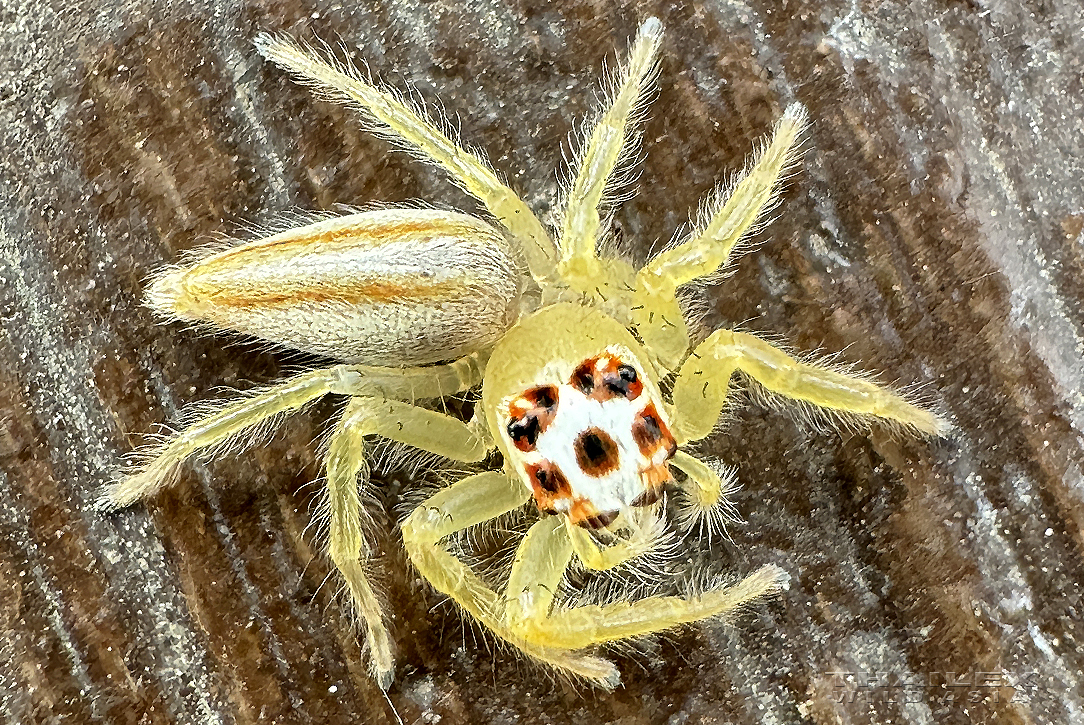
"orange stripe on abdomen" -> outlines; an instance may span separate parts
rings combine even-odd
[[[338,279],[331,281],[318,278],[301,279],[301,283],[259,287],[226,286],[197,276],[180,280],[184,297],[191,301],[196,309],[213,315],[209,308],[290,307],[311,303],[336,302],[351,304],[408,302],[419,303],[453,299],[467,291],[461,281],[436,281],[420,275],[404,276],[393,279]]]

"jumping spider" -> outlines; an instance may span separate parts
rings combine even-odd
[[[620,677],[613,663],[590,652],[596,646],[723,614],[777,589],[785,572],[766,565],[735,585],[690,594],[575,606],[554,598],[574,556],[588,569],[608,570],[655,547],[661,490],[678,487],[689,520],[717,520],[727,513],[728,472],[682,450],[711,433],[726,402],[730,378],[739,371],[771,393],[849,417],[882,419],[919,433],[940,434],[946,425],[938,416],[865,379],[792,357],[750,333],[720,329],[692,348],[678,288],[717,276],[775,199],[781,178],[797,164],[806,111],[797,103],[786,108],[771,137],[725,194],[716,194],[696,229],[637,269],[621,258],[600,256],[597,247],[608,226],[614,191],[640,141],[639,116],[653,83],[663,27],[654,17],[642,24],[576,164],[558,240],[484,161],[394,92],[374,86],[354,68],[281,36],[262,35],[256,42],[259,52],[326,96],[358,106],[374,131],[441,167],[489,210],[491,220],[427,208],[388,208],[331,216],[259,239],[199,253],[191,263],[158,272],[146,297],[151,308],[165,317],[236,332],[341,361],[218,405],[160,444],[106,492],[107,506],[124,507],[170,483],[188,458],[208,459],[252,441],[256,430],[328,393],[350,398],[331,435],[326,458],[326,491],[330,513],[329,555],[345,582],[366,637],[373,677],[385,689],[394,674],[393,648],[382,609],[364,571],[368,557],[359,487],[366,485],[366,437],[377,435],[457,461],[479,463],[497,448],[503,467],[469,475],[425,500],[400,526],[406,552],[419,573],[492,633],[538,661],[612,689]],[[496,591],[445,543],[450,536],[521,507],[532,497],[545,515],[530,527],[518,548],[504,591]],[[418,404],[480,388],[480,401],[469,423]]]

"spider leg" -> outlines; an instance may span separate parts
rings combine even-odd
[[[201,404],[182,417],[195,418],[192,423],[160,443],[135,452],[142,463],[104,490],[100,505],[108,509],[121,508],[152,494],[173,481],[182,463],[192,457],[208,460],[225,451],[244,449],[260,438],[252,433],[269,429],[279,417],[298,411],[309,403],[329,393],[353,395],[358,394],[408,400],[434,398],[466,390],[480,382],[484,362],[472,354],[446,365],[403,369],[342,365],[320,369],[295,376],[281,383],[221,403]],[[250,434],[243,441],[242,433]]]
[[[545,616],[551,608],[555,595],[573,555],[573,544],[561,530],[565,523],[560,516],[549,516],[535,523],[520,543],[506,587],[505,596],[505,619],[513,628],[524,620]]]
[[[639,134],[635,129],[638,113],[645,95],[652,87],[657,54],[662,36],[662,26],[658,19],[650,18],[641,25],[631,49],[627,63],[615,78],[617,90],[595,125],[580,156],[576,176],[569,192],[560,245],[562,274],[577,262],[581,265],[595,263],[596,243],[600,226],[600,208],[606,204],[605,195],[614,182],[613,173],[622,158],[626,158],[638,144]]]
[[[776,125],[772,139],[752,160],[733,186],[730,194],[716,193],[714,201],[707,205],[706,221],[685,241],[659,254],[637,273],[634,303],[631,308],[633,324],[649,348],[655,351],[664,369],[674,370],[688,350],[689,338],[676,293],[678,287],[698,279],[712,276],[726,265],[735,247],[755,229],[757,221],[775,202],[782,177],[799,160],[798,140],[806,122],[806,112],[800,104],[791,104]]]
[[[549,560],[552,551],[562,549],[560,539],[567,537],[565,532],[555,527],[544,535],[526,539],[520,546],[510,579],[510,601],[516,601],[515,594],[523,592],[518,598],[529,603],[520,604],[508,622],[518,636],[537,646],[575,651],[593,645],[642,635],[734,611],[741,606],[776,590],[786,575],[780,568],[771,565],[763,567],[734,586],[711,590],[695,596],[656,596],[629,602],[582,606],[566,609],[552,608],[552,599],[544,598],[550,582],[532,584],[531,574],[550,572],[549,564],[538,564]]]
[[[367,481],[363,433],[356,418],[359,412],[364,412],[363,399],[356,398],[351,400],[338,423],[330,441],[327,458],[327,492],[330,516],[329,556],[345,580],[357,614],[365,624],[371,669],[379,687],[386,690],[392,680],[394,672],[393,646],[384,621],[381,606],[362,566],[370,551],[363,532],[368,519],[359,494],[359,473],[364,476],[361,486]]]
[[[673,388],[674,416],[672,429],[680,444],[707,436],[715,425],[725,402],[731,377],[736,370],[747,374],[770,392],[842,414],[861,418],[876,417],[931,435],[941,435],[948,431],[948,423],[932,412],[914,405],[898,394],[865,379],[835,371],[820,365],[804,363],[789,356],[781,350],[750,334],[718,329],[697,347],[682,366]]]
[[[555,668],[613,687],[619,678],[615,667],[606,660],[528,642],[510,626],[504,597],[492,589],[469,567],[440,543],[443,538],[521,506],[530,498],[530,493],[519,480],[502,472],[491,471],[470,476],[437,493],[414,511],[402,525],[404,545],[412,562],[422,576],[438,590],[447,595],[494,634],[529,655]],[[525,605],[529,608],[531,599],[548,604],[572,553],[567,537],[550,535],[559,522],[549,519],[535,523],[524,541],[542,543],[529,549],[533,554],[529,562],[517,561],[510,579],[510,587],[534,583],[530,597],[513,596],[512,614],[518,617]]]
[[[355,610],[367,627],[366,634],[374,677],[383,690],[390,686],[394,670],[391,642],[384,622],[380,605],[364,571],[364,561],[369,552],[363,533],[363,510],[358,489],[358,477],[365,469],[365,435],[380,435],[457,460],[475,462],[484,458],[486,446],[466,424],[454,418],[406,403],[369,397],[354,397],[349,402],[332,436],[327,455],[327,488],[330,506],[330,526],[329,555],[348,585]]]
[[[464,189],[482,202],[487,208],[518,240],[531,273],[537,281],[554,280],[557,249],[544,226],[518,195],[502,182],[486,162],[457,144],[433,121],[401,100],[396,93],[375,86],[365,80],[357,69],[347,64],[322,57],[315,51],[287,38],[262,34],[256,40],[257,49],[265,57],[332,99],[357,103],[376,123],[375,130],[419,153],[422,158],[443,167]]]
[[[782,178],[799,160],[799,138],[806,124],[806,111],[802,105],[795,103],[789,106],[777,123],[770,142],[756,155],[741,175],[728,197],[720,194],[706,215],[708,221],[687,240],[655,257],[638,274],[641,285],[649,290],[666,289],[671,291],[684,284],[713,274],[725,266],[734,247],[754,229],[757,221],[775,203]]]
[[[631,326],[643,340],[646,348],[654,355],[664,374],[676,371],[689,350],[690,340],[682,309],[674,289],[656,295],[641,288],[637,288],[634,298],[636,304],[630,308]]]
[[[729,476],[726,481],[714,470],[699,459],[679,449],[672,459],[670,463],[687,475],[681,487],[698,508],[709,508],[718,504],[734,486]]]

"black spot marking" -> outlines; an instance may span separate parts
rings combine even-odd
[[[571,497],[572,493],[570,485],[559,468],[550,461],[542,460],[538,465],[526,465],[527,471],[537,505],[542,513],[555,513],[557,509],[557,501]]]
[[[524,397],[538,407],[546,409],[552,409],[556,407],[558,399],[558,393],[556,387],[551,385],[539,386],[528,390],[524,393]]]
[[[517,449],[526,452],[534,450],[539,435],[543,433],[555,417],[558,400],[557,386],[547,385],[529,389],[509,404],[509,422],[506,428],[508,435]]]
[[[578,366],[571,376],[569,384],[588,397],[592,393],[595,387],[595,372],[594,374],[595,357],[585,361]]]
[[[556,476],[551,476],[548,470],[541,468],[536,470],[534,478],[541,489],[549,493],[557,493],[560,488],[559,483]]]
[[[585,360],[575,369],[568,383],[584,395],[603,402],[618,396],[631,400],[638,398],[643,390],[643,385],[635,368],[610,353],[606,353]]]
[[[607,389],[613,393],[629,399],[637,398],[642,388],[638,383],[638,376],[634,367],[626,364],[620,364],[614,372],[605,372],[602,377]]]
[[[669,430],[659,416],[654,404],[649,404],[644,409],[633,424],[632,431],[633,437],[642,455],[650,460],[661,446],[668,450],[668,457],[673,455],[677,448],[676,442]]]
[[[661,428],[658,420],[655,416],[648,413],[643,413],[639,420],[639,425],[634,425],[634,438],[642,450],[645,448],[653,448],[661,440],[662,436]]]

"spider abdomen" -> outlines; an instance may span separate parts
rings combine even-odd
[[[484,222],[464,214],[436,210],[384,209],[330,218],[210,254],[189,267],[168,269],[155,280],[148,293],[148,303],[159,313],[175,319],[208,323],[217,328],[250,334],[267,341],[353,363],[380,365],[424,364],[455,358],[495,342],[515,320],[521,279],[501,234]]]

